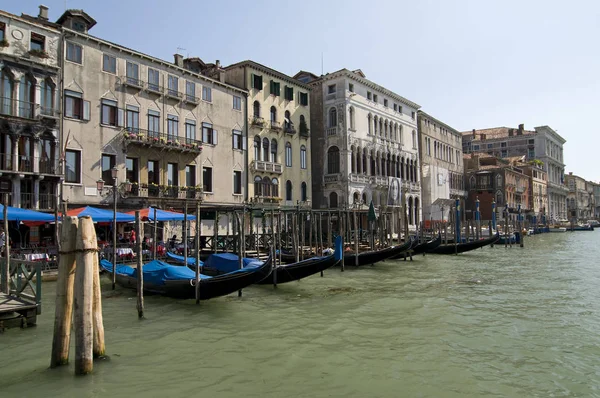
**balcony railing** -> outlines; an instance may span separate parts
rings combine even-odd
[[[59,116],[59,111],[56,109],[52,107],[40,106],[40,115],[43,117],[54,118],[58,118]]]
[[[198,153],[202,151],[202,141],[197,140],[185,137],[175,136],[174,135],[151,131],[134,128],[125,128],[123,131],[123,136],[126,143],[131,144],[135,144],[145,146],[164,148],[172,150],[198,152]]]
[[[265,121],[264,119],[260,117],[254,116],[252,119],[251,124],[255,126],[262,127],[264,127],[265,123]]]
[[[256,171],[269,172],[278,174],[282,174],[282,164],[262,161],[256,161],[256,160],[251,163],[252,168]]]
[[[183,96],[183,101],[186,103],[190,104],[194,104],[196,105],[200,102],[200,98],[189,94],[185,94],[184,98]]]
[[[162,95],[164,91],[164,88],[161,86],[160,85],[148,82],[147,84],[146,82],[146,91],[150,92],[151,93]]]
[[[281,130],[281,124],[279,122],[275,121],[272,120],[270,123],[270,128],[273,130]]]
[[[182,93],[174,89],[167,88],[165,95],[169,98],[180,100],[182,99]]]
[[[0,114],[2,115],[18,117],[29,119],[34,119],[36,114],[36,109],[38,105],[32,102],[20,101],[12,98],[6,97],[0,97]]]
[[[5,154],[0,154],[0,170],[7,171],[25,172],[32,173],[37,172],[41,174],[52,174],[54,175],[59,174],[58,163],[57,159],[50,159],[46,157],[35,157],[23,155]],[[15,159],[17,163],[17,169],[15,170],[13,166]],[[36,165],[38,165],[38,169],[36,170]]]
[[[337,127],[330,127],[332,128],[327,128],[326,132],[327,136],[333,136],[337,135]]]
[[[339,174],[326,174],[328,175],[324,175],[324,183],[334,183],[339,181],[340,179],[340,178]]]
[[[369,183],[370,179],[370,177],[366,175],[360,174],[351,174],[350,177],[350,182],[357,183]]]
[[[476,184],[475,189],[478,190],[493,190],[493,185],[491,184]]]
[[[0,154],[0,170],[13,170],[13,155],[11,154]]]
[[[135,77],[129,76],[123,76],[121,78],[124,85],[130,87],[139,89],[143,88],[144,83],[143,82],[143,81]]]
[[[130,194],[131,197],[151,197],[156,198],[179,199],[200,199],[202,192],[202,188],[190,187],[169,186],[159,185],[152,183],[149,185],[144,183],[140,185],[136,183],[132,186],[132,190]]]
[[[51,210],[56,208],[57,199],[55,195],[51,194],[40,194],[39,196],[38,207],[40,210]]]
[[[291,124],[285,124],[284,127],[284,132],[287,134],[292,134],[290,135],[296,134],[297,131],[296,131],[295,127]]]
[[[34,162],[39,164],[39,174],[51,174],[56,175],[60,174],[58,162],[56,159],[51,159],[47,157],[35,157]]]
[[[377,176],[373,178],[375,179],[374,180],[375,184],[380,185],[387,186],[389,182],[387,177]]]

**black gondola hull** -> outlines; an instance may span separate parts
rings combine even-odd
[[[390,258],[409,250],[412,244],[412,240],[410,240],[401,245],[394,246],[379,250],[366,252],[357,254],[353,253],[345,254],[343,260],[345,266],[351,266],[358,265],[358,266],[373,264]],[[356,259],[358,255],[358,263],[357,265]]]
[[[461,243],[456,245],[452,244],[444,245],[440,245],[432,250],[428,251],[428,253],[437,254],[453,254],[462,253],[474,250],[483,247],[490,245],[498,241],[500,238],[499,233],[494,236],[486,239],[471,242]]]
[[[325,270],[337,264],[339,261],[334,254],[326,257],[313,258],[296,263],[274,267],[273,271],[269,276],[258,283],[259,284],[274,284],[276,279],[277,284],[285,283],[299,280]]]

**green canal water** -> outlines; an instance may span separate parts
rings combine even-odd
[[[12,329],[0,336],[0,397],[60,396],[65,397],[175,397],[192,396],[215,397],[525,397],[600,396],[600,266],[600,231],[537,235],[526,240],[526,248],[496,246],[457,256],[418,256],[413,262],[393,261],[343,272],[337,269],[274,289],[266,286],[245,288],[243,297],[229,296],[201,303],[146,296],[146,320],[137,320],[134,293],[124,290],[111,291],[105,279],[103,299],[107,349],[111,359],[95,364],[93,376],[73,377],[73,367],[48,370],[52,336],[55,284],[44,283],[44,308],[37,327],[24,330]]]

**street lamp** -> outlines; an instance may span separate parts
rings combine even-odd
[[[116,217],[117,209],[117,203],[118,197],[117,193],[118,189],[118,170],[115,165],[111,170],[111,176],[113,179],[113,185],[112,189],[113,199],[113,256],[112,283],[112,289],[115,290],[116,280],[117,239]],[[127,179],[123,184],[123,190],[127,193],[131,192],[132,186],[131,182]],[[100,178],[97,182],[97,189],[100,193],[104,190],[105,182]]]

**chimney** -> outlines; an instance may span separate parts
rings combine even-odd
[[[220,60],[216,60],[215,65],[217,69],[221,68]]]
[[[524,124],[520,124],[519,123],[518,130],[517,134],[519,135],[523,135],[524,131]]]
[[[39,5],[39,11],[38,18],[44,20],[48,20],[48,7],[44,5]]]
[[[174,64],[179,67],[183,67],[183,55],[178,54],[174,54]]]
[[[477,130],[473,129],[472,130],[473,139],[477,138],[476,137],[476,131]]]
[[[508,128],[508,136],[511,137],[513,136],[514,132],[512,128]]]
[[[572,177],[573,173],[574,172],[569,172],[569,176],[570,174]]]

